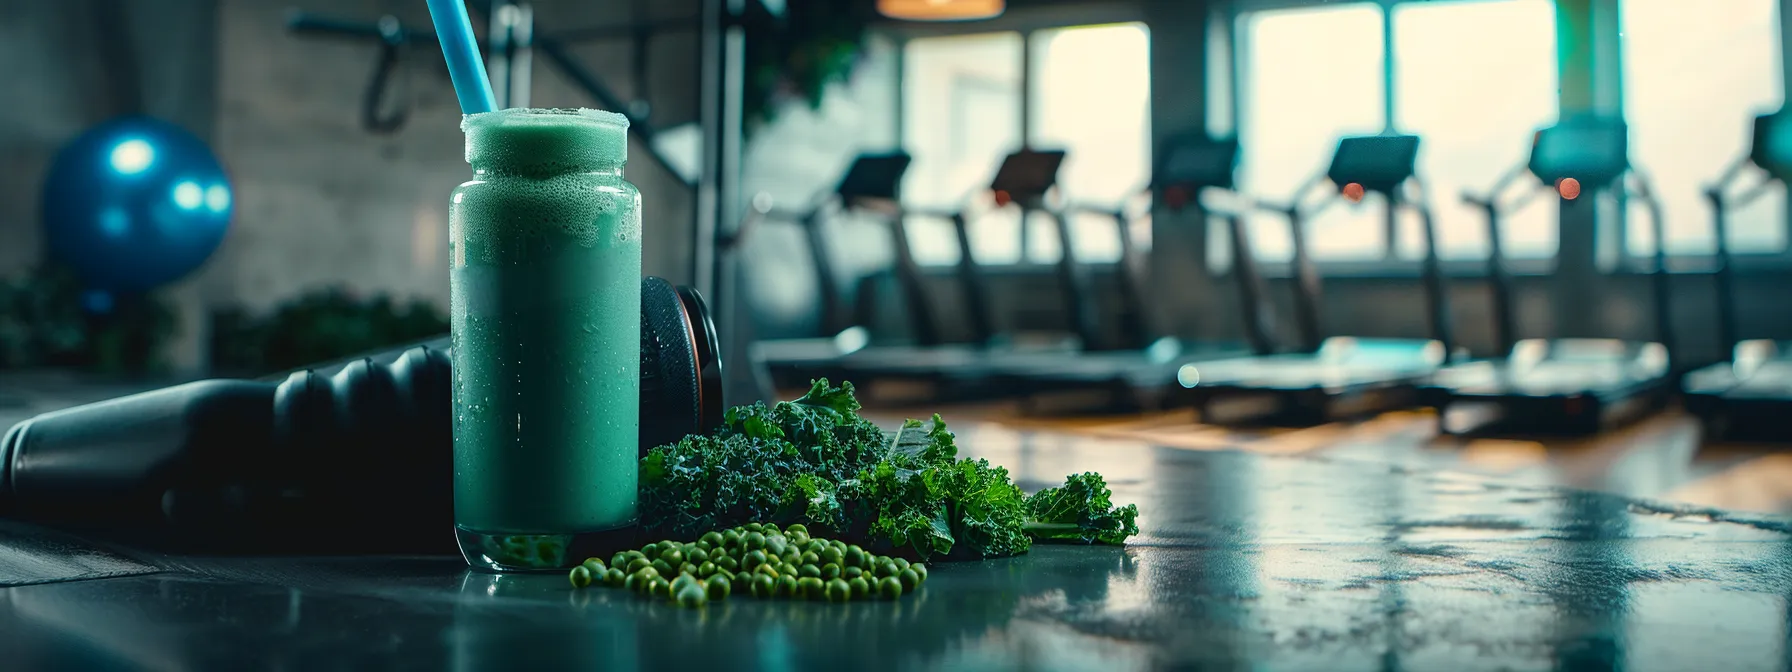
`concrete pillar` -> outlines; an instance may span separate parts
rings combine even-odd
[[[1146,5],[1145,18],[1150,31],[1151,121],[1153,152],[1170,136],[1207,130],[1207,81],[1209,3],[1205,0],[1154,0]],[[1149,316],[1158,329],[1184,336],[1230,334],[1237,330],[1229,326],[1216,328],[1203,322],[1234,322],[1231,312],[1222,310],[1216,296],[1216,286],[1206,269],[1207,222],[1187,211],[1175,215],[1159,204],[1154,204],[1152,224],[1152,248],[1149,255],[1149,285],[1145,299],[1156,314]]]
[[[1556,0],[1559,100],[1559,113],[1562,118],[1584,113],[1621,114],[1621,54],[1617,0]],[[1587,198],[1561,203],[1559,243],[1556,269],[1547,290],[1552,298],[1554,328],[1549,331],[1550,336],[1598,336],[1598,324],[1601,311],[1588,309],[1598,304],[1607,287],[1596,265],[1600,245],[1596,199]],[[1622,212],[1620,208],[1613,232],[1619,245],[1622,240]]]

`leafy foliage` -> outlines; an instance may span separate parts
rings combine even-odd
[[[801,523],[880,553],[894,553],[926,560],[996,557],[1025,553],[1031,546],[1030,528],[1041,529],[1041,538],[1119,544],[1136,531],[1136,507],[1113,508],[1104,481],[1094,473],[1075,476],[1061,488],[1048,489],[1030,499],[1011,482],[1007,471],[982,459],[959,459],[955,438],[938,414],[928,423],[912,419],[890,434],[861,417],[851,384],[833,387],[823,378],[798,400],[730,408],[722,428],[713,436],[689,436],[675,444],[654,449],[640,461],[640,504],[648,533],[691,539],[707,531],[754,521]],[[1049,517],[1030,521],[1030,510]]]
[[[53,264],[44,264],[22,278],[10,281],[0,279],[0,369],[15,368],[60,367],[111,375],[152,373],[164,368],[163,350],[176,333],[176,316],[172,306],[156,295],[111,295],[111,307],[104,313],[93,313],[83,308],[86,289],[78,277],[67,269]]]
[[[1136,504],[1115,508],[1110,499],[1111,493],[1101,475],[1093,472],[1069,476],[1064,486],[1042,490],[1027,499],[1026,506],[1031,519],[1028,530],[1042,540],[1085,543],[1121,544],[1127,537],[1138,534]]]
[[[383,294],[362,300],[341,289],[331,288],[308,293],[286,303],[270,315],[258,318],[238,309],[221,311],[213,317],[213,365],[225,372],[255,374],[291,369],[309,364],[342,358],[402,343],[442,335],[449,330],[448,320],[435,306],[417,299],[401,305]]]

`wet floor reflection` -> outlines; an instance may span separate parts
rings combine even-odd
[[[1080,442],[1016,431],[998,442],[965,436],[965,452],[1008,466],[1018,481],[1040,485],[1089,468],[1109,475],[1117,501],[1140,505],[1142,534],[1127,548],[1040,545],[1025,557],[935,566],[924,589],[899,601],[833,605],[735,599],[693,612],[610,589],[571,590],[563,576],[500,576],[468,572],[455,559],[180,559],[162,574],[0,589],[0,669],[37,669],[14,661],[52,661],[99,669],[449,669],[1000,670],[1310,669],[1314,670],[1785,669],[1788,598],[1792,593],[1792,523],[1781,519],[1666,506],[1614,496],[1307,454],[1295,456],[1157,448],[1129,441]]]

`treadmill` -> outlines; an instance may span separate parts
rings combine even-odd
[[[806,386],[808,379],[821,377],[853,383],[863,397],[880,401],[925,400],[931,402],[973,401],[1006,396],[1009,391],[982,374],[991,358],[1019,352],[1071,352],[1071,344],[1063,342],[1024,344],[1000,337],[994,328],[980,271],[971,250],[969,222],[962,210],[933,214],[894,206],[902,170],[866,166],[866,179],[856,179],[861,164],[857,162],[836,191],[842,202],[873,202],[883,206],[890,219],[895,260],[894,273],[904,295],[915,340],[913,344],[870,346],[868,330],[848,330],[835,337],[786,343],[768,342],[755,354],[772,369],[784,371],[781,378]],[[957,276],[971,330],[970,341],[945,342],[926,292],[925,279],[910,250],[903,219],[904,215],[937,214],[951,219],[962,251]],[[1024,210],[1040,209],[1066,154],[1061,151],[1020,150],[1005,157],[988,189],[998,206],[1016,205]]]
[[[1247,343],[1192,342],[1152,334],[1146,324],[1148,310],[1136,247],[1131,243],[1130,220],[1123,212],[1093,211],[1111,218],[1118,227],[1123,250],[1115,271],[1121,301],[1123,341],[1119,349],[1100,350],[1087,346],[1076,354],[1005,358],[990,365],[991,376],[1022,393],[1023,411],[1040,414],[1133,413],[1161,408],[1184,363],[1270,354],[1274,349],[1261,300],[1265,293],[1251,254],[1236,254],[1234,271],[1243,301]],[[1210,212],[1201,206],[1199,197],[1206,189],[1232,191],[1239,150],[1236,138],[1215,139],[1201,133],[1169,139],[1164,146],[1148,193],[1155,192],[1174,211],[1193,201],[1197,216],[1205,219]],[[1091,210],[1065,209],[1055,218],[1066,251],[1059,264],[1077,264],[1066,215]],[[1062,275],[1083,281],[1065,284],[1078,304],[1094,304],[1093,287],[1067,270]],[[1235,253],[1247,245],[1241,214],[1227,216]],[[1080,331],[1095,332],[1094,324]]]
[[[1730,168],[1705,194],[1712,208],[1717,262],[1714,278],[1717,290],[1718,328],[1722,343],[1733,351],[1731,360],[1688,372],[1682,383],[1683,403],[1687,410],[1700,418],[1707,437],[1718,440],[1792,442],[1792,342],[1761,339],[1739,340],[1738,304],[1733,289],[1734,260],[1727,244],[1726,210],[1757,200],[1775,182],[1785,184],[1792,179],[1792,153],[1785,143],[1792,142],[1792,115],[1783,110],[1755,118],[1749,154]],[[1765,171],[1765,179],[1734,197],[1727,194],[1750,163]]]
[[[1657,241],[1663,240],[1661,209],[1644,180],[1629,164],[1626,125],[1618,118],[1580,115],[1537,132],[1528,162],[1505,175],[1485,197],[1465,196],[1465,200],[1482,208],[1487,216],[1490,247],[1488,266],[1497,343],[1508,353],[1504,359],[1470,362],[1441,371],[1425,390],[1427,405],[1436,408],[1440,431],[1446,434],[1517,434],[1586,435],[1636,419],[1663,406],[1673,388],[1669,354],[1670,321],[1667,312],[1668,279],[1663,248],[1657,244],[1652,275],[1657,342],[1577,338],[1515,340],[1511,279],[1503,269],[1499,218],[1543,191],[1553,191],[1563,178],[1578,179],[1586,196],[1612,189],[1646,204]],[[1528,173],[1534,180],[1526,198],[1503,206],[1497,196]]]
[[[1172,402],[1197,408],[1203,422],[1218,424],[1310,425],[1365,416],[1418,404],[1417,386],[1456,355],[1436,248],[1434,224],[1422,192],[1410,200],[1403,191],[1421,186],[1413,179],[1420,138],[1407,134],[1342,137],[1326,172],[1302,186],[1287,205],[1257,205],[1286,216],[1292,230],[1295,300],[1300,349],[1290,353],[1182,365]],[[1321,337],[1319,324],[1320,278],[1306,248],[1304,222],[1338,200],[1341,187],[1353,183],[1387,198],[1386,216],[1391,224],[1400,207],[1412,208],[1420,215],[1427,244],[1421,272],[1432,338],[1426,339]],[[1319,202],[1305,207],[1301,198],[1323,182],[1332,185]]]
[[[902,288],[914,343],[873,344],[867,326],[849,319],[841,297],[829,248],[826,220],[833,215],[856,212],[885,213],[892,209],[901,180],[912,160],[905,152],[866,154],[857,156],[836,187],[802,212],[781,211],[768,207],[758,208],[748,222],[767,220],[794,223],[803,229],[821,303],[822,330],[833,333],[831,337],[764,340],[752,344],[752,356],[767,367],[775,385],[781,388],[806,388],[813,378],[841,378],[842,361],[849,356],[866,357],[882,351],[912,353],[916,348],[941,345],[934,315],[922,289],[904,281]],[[913,264],[905,237],[898,228],[895,242],[897,265]],[[914,274],[897,272],[898,278],[918,277]]]

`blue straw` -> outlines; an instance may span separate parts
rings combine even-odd
[[[494,111],[495,105],[489,81],[466,10],[462,0],[426,0],[437,35],[463,114],[473,114]]]

